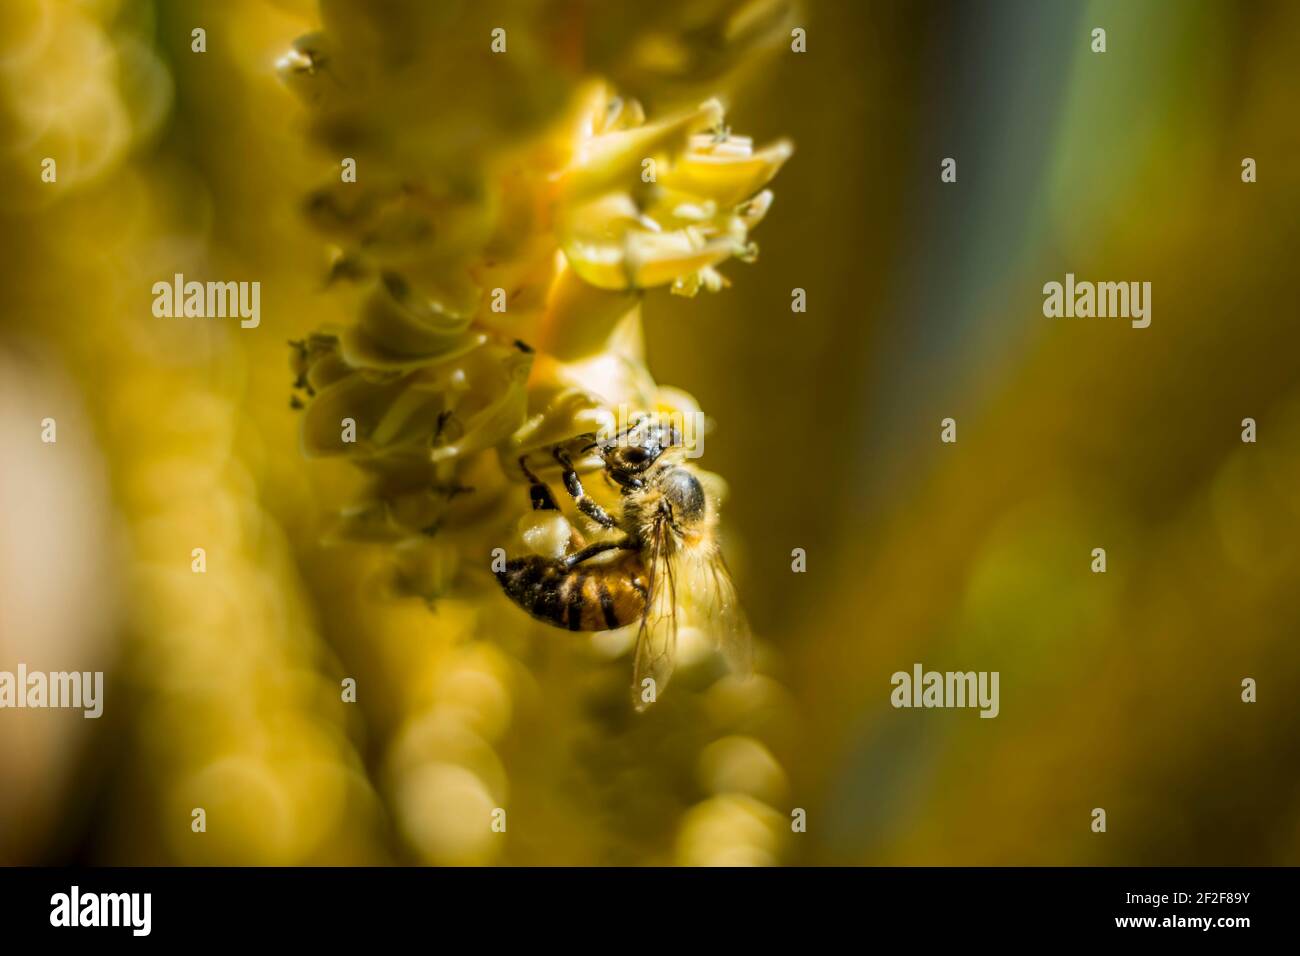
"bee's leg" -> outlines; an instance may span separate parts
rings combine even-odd
[[[528,467],[526,463],[526,456],[520,456],[518,463],[524,475],[530,483],[530,498],[533,511],[559,511],[558,507],[552,494],[549,489]]]
[[[576,505],[581,512],[605,528],[614,528],[618,522],[596,502],[587,496],[577,473],[568,457],[562,450],[557,448],[553,454],[564,470],[562,477],[566,491],[573,498]]]
[[[613,550],[637,550],[637,545],[629,538],[625,537],[621,540],[597,542],[587,546],[563,559],[565,566],[570,568],[594,556]]]

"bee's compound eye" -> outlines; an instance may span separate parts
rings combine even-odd
[[[646,451],[640,448],[633,447],[623,450],[621,457],[622,461],[626,464],[635,466],[643,464],[648,460],[649,456]]]
[[[688,522],[700,520],[704,516],[706,508],[706,497],[702,486],[696,477],[688,471],[679,468],[672,471],[664,480],[663,493],[677,511],[680,517]]]

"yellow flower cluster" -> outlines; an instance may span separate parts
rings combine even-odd
[[[612,688],[547,664],[534,673],[469,638],[492,632],[502,648],[537,663],[530,647],[510,640],[535,628],[520,615],[504,620],[488,569],[491,550],[502,545],[546,551],[568,531],[542,526],[512,468],[519,455],[579,434],[610,430],[621,417],[640,411],[667,412],[694,422],[701,411],[689,394],[657,385],[645,364],[639,305],[647,289],[665,288],[684,297],[724,288],[723,263],[757,257],[751,234],[773,201],[766,187],[793,151],[786,140],[761,148],[729,129],[719,99],[738,73],[789,37],[791,9],[783,0],[660,3],[635,19],[609,5],[538,2],[514,5],[508,15],[485,5],[387,4],[381,14],[356,0],[325,0],[322,30],[300,39],[278,64],[283,80],[305,103],[311,135],[337,165],[305,201],[306,218],[332,243],[330,275],[354,319],[295,342],[293,360],[306,454],[350,460],[366,476],[363,493],[341,513],[337,538],[387,545],[393,591],[434,601],[435,614],[421,631],[442,645],[407,691],[409,706],[389,749],[386,786],[401,829],[420,858],[430,862],[486,862],[505,844],[486,822],[506,801],[506,777],[489,741],[501,741],[513,696],[536,697],[540,680],[583,688],[572,706],[607,708],[606,699],[625,701],[626,675]],[[568,835],[569,859],[774,863],[788,823],[769,803],[785,791],[785,773],[746,725],[780,694],[771,680],[757,678],[743,691],[727,680],[675,710],[676,729],[650,721],[626,733],[549,695],[551,736],[589,754],[594,789],[617,807],[619,839],[596,825]],[[714,742],[699,758],[707,800],[690,811],[676,840],[652,832],[686,811],[671,774],[644,759],[665,733],[677,737],[684,752]],[[574,785],[534,771],[516,800],[519,811],[557,832],[573,826],[536,795]],[[631,634],[593,635],[596,657],[626,653]],[[458,702],[429,690],[450,680],[470,697]]]
[[[399,16],[372,20],[361,4],[326,3],[324,31],[300,40],[279,66],[286,81],[308,103],[316,137],[338,155],[342,171],[307,199],[309,219],[334,241],[333,275],[353,287],[356,322],[296,342],[295,368],[306,399],[302,441],[309,456],[346,455],[371,477],[364,497],[343,515],[342,536],[400,544],[399,582],[430,599],[446,591],[460,558],[485,555],[488,536],[465,536],[467,525],[500,538],[500,509],[471,503],[470,492],[486,503],[503,477],[478,458],[495,449],[506,462],[530,448],[611,426],[619,409],[698,412],[689,395],[656,387],[641,358],[638,306],[642,291],[662,285],[687,296],[726,285],[717,267],[730,257],[753,260],[757,248],[748,236],[772,203],[765,186],[792,151],[784,140],[761,150],[725,128],[722,104],[713,98],[650,123],[638,101],[617,96],[605,81],[558,67],[527,31],[505,29],[499,52],[492,51],[493,29],[480,11],[433,31],[426,5],[399,5]],[[439,37],[438,49],[412,63],[411,36]],[[763,10],[768,27],[753,38],[769,40],[778,9]],[[534,12],[534,26],[555,13],[542,4]],[[453,64],[463,68],[449,93]]]

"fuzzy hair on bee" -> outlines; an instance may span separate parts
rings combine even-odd
[[[497,577],[507,597],[534,617],[550,625],[576,631],[598,631],[638,624],[632,693],[638,710],[653,702],[673,676],[681,620],[707,635],[736,673],[748,674],[751,667],[751,635],[718,541],[718,505],[685,455],[679,432],[655,416],[644,416],[622,433],[600,442],[594,436],[549,448],[551,459],[560,467],[563,486],[579,511],[612,534],[610,538],[576,547],[562,557],[530,555],[509,559]],[[620,508],[612,515],[586,493],[573,460],[595,453],[605,478],[620,490]],[[559,510],[554,497],[525,457],[518,462],[535,511]]]

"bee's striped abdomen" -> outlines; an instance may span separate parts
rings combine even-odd
[[[508,560],[504,571],[496,574],[507,596],[534,617],[552,625],[576,631],[604,631],[634,623],[641,617],[646,601],[646,585],[643,567],[638,556],[630,554],[615,561],[599,563],[586,562],[570,568],[560,561],[535,555]]]

